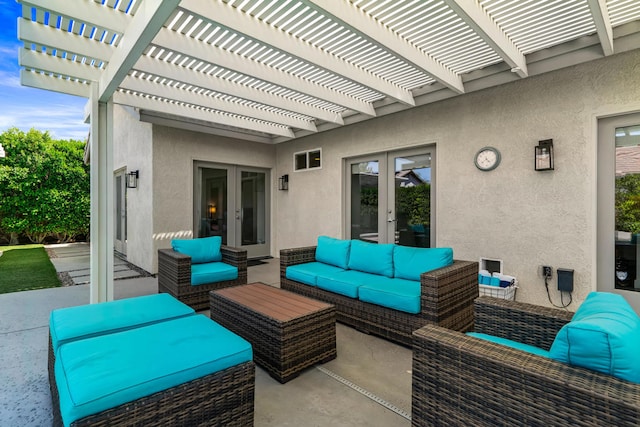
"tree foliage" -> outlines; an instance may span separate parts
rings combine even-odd
[[[71,140],[52,140],[49,133],[32,129],[26,133],[15,128],[11,128],[0,135],[0,141],[6,153],[6,157],[0,159],[0,233],[13,236],[24,235],[34,242],[41,243],[49,236],[58,240],[67,241],[75,236],[88,234],[89,228],[90,191],[89,167],[83,163],[84,142]]]
[[[430,223],[430,184],[426,183],[422,183],[414,186],[400,187],[396,188],[396,210],[399,215],[404,215],[407,219],[408,225],[423,225],[428,226]]]

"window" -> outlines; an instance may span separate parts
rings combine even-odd
[[[321,168],[321,149],[315,149],[307,151],[294,153],[294,170],[297,171],[312,169],[317,169]]]

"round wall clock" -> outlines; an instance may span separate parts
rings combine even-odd
[[[485,147],[480,149],[477,153],[475,157],[475,164],[478,169],[482,171],[489,171],[497,168],[500,163],[501,159],[501,154],[496,148],[492,147]]]

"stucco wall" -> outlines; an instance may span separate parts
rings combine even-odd
[[[290,173],[289,192],[274,192],[278,209],[275,226],[278,249],[313,244],[320,233],[342,238],[343,162],[345,158],[428,143],[436,143],[437,204],[436,208],[437,246],[452,246],[455,258],[477,260],[482,256],[503,259],[505,272],[519,278],[518,300],[549,306],[543,281],[537,274],[540,265],[574,269],[574,298],[579,303],[595,286],[596,224],[595,220],[596,138],[596,115],[640,109],[640,50],[553,72],[311,136],[277,146],[278,175]],[[537,173],[533,168],[534,147],[540,139],[554,139],[555,171]],[[321,170],[293,174],[293,152],[322,147],[323,163]],[[481,173],[474,165],[473,158],[478,149],[488,145],[494,146],[502,152],[502,163],[495,171]],[[560,303],[554,275],[550,288],[555,302]]]
[[[176,238],[191,238],[193,234],[193,171],[194,161],[201,161],[275,169],[275,146],[239,140],[213,135],[154,125],[153,130],[154,199],[153,208],[154,225],[152,238],[154,255],[158,249],[170,247],[170,240]],[[274,180],[275,174],[271,173],[272,194],[276,192]],[[157,272],[157,256],[154,256],[153,272]]]
[[[139,170],[138,188],[132,189],[127,189],[127,243],[126,252],[128,261],[150,272],[154,271],[154,254],[149,243],[151,240],[153,225],[152,209],[153,195],[152,156],[152,128],[150,124],[138,121],[136,114],[133,110],[116,105],[114,109],[114,170],[126,168],[126,172]]]

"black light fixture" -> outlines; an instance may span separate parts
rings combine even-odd
[[[136,171],[132,171],[127,174],[127,178],[126,185],[127,188],[137,188],[138,186],[139,171],[137,169]]]
[[[553,141],[551,138],[546,140],[541,140],[535,148],[535,158],[534,160],[535,170],[538,171],[554,170],[554,162]]]
[[[279,183],[278,188],[280,190],[287,191],[288,189],[289,175],[287,174],[285,174],[278,179]]]

